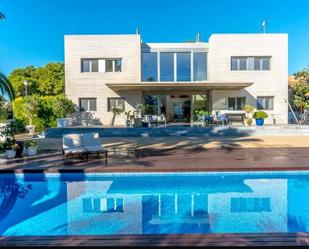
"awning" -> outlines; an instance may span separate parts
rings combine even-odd
[[[105,84],[109,87],[116,92],[139,91],[146,93],[161,93],[165,94],[178,93],[199,93],[211,90],[237,90],[245,88],[253,84],[253,82],[205,82],[201,83],[191,82],[180,83],[172,82],[150,82],[144,83],[111,83]]]

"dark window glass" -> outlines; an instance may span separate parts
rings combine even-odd
[[[95,111],[97,110],[96,103],[96,98],[80,98],[79,102],[80,104],[80,110],[81,112],[86,111]]]
[[[111,112],[113,108],[118,108],[122,110],[123,112],[125,109],[125,102],[124,98],[109,98],[107,99],[108,103],[108,112]]]
[[[90,60],[84,59],[82,61],[82,72],[90,72]]]
[[[169,53],[163,52],[165,53],[160,53],[160,81],[174,81],[174,55],[173,53]]]
[[[177,81],[191,81],[191,54],[189,53],[177,53]]]
[[[228,109],[231,110],[242,110],[246,102],[246,98],[244,97],[230,97],[232,98],[228,98]]]
[[[105,69],[106,72],[113,72],[113,60],[106,60],[105,63],[106,68]]]
[[[235,98],[228,98],[228,110],[235,110],[236,103]]]
[[[262,70],[270,70],[270,58],[263,58],[262,63]]]
[[[236,58],[232,58],[231,61],[231,70],[238,70],[238,59]]]
[[[239,70],[246,70],[247,68],[247,58],[239,58]]]
[[[257,57],[255,58],[254,59],[254,70],[261,70],[261,58]]]
[[[145,81],[158,81],[158,74],[157,65],[158,67],[157,60],[157,53],[153,52],[146,52],[142,54],[142,61],[143,71],[142,80]]]
[[[193,55],[193,65],[194,75],[193,80],[196,81],[202,81],[207,79],[207,53],[203,52],[194,52]]]
[[[116,59],[115,62],[115,72],[121,72],[122,70],[122,59]]]
[[[257,97],[257,109],[260,110],[273,110],[273,97]]]
[[[98,60],[91,60],[91,72],[98,72]]]

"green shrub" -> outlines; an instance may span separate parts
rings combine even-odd
[[[38,105],[34,106],[29,105],[29,99],[30,96],[26,97],[20,97],[16,98],[13,102],[13,107],[15,118],[18,122],[21,129],[24,129],[24,125],[28,125],[29,121],[29,111],[32,110],[30,118],[32,117],[32,124],[35,125],[35,131],[42,131],[47,128],[52,127],[56,127],[57,125],[56,119],[65,117],[75,112],[75,106],[73,102],[63,95],[59,95],[57,96],[48,96],[34,97],[36,101],[30,101],[32,105]]]
[[[266,112],[262,111],[256,111],[258,112],[254,112],[253,117],[255,119],[266,119],[268,116]]]

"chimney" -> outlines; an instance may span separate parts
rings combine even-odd
[[[196,42],[199,43],[200,41],[200,32],[197,32],[196,37]]]

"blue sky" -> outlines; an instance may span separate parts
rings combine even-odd
[[[0,0],[0,11],[8,17],[0,23],[0,71],[9,74],[13,69],[30,65],[41,66],[49,62],[64,61],[63,39],[65,34],[127,34],[135,32],[136,27],[140,27],[142,38],[144,42],[181,42],[195,39],[195,35],[199,30],[202,41],[207,41],[211,33],[259,33],[261,23],[264,18],[269,20],[267,32],[272,33],[289,33],[289,74],[302,69],[309,64],[309,0],[177,0],[105,0]]]

